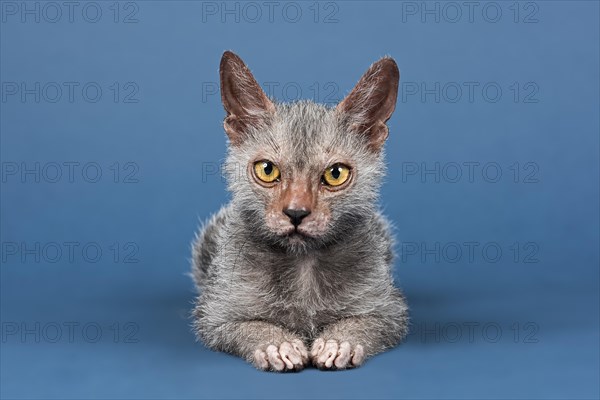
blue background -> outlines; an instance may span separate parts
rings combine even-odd
[[[78,3],[71,23],[65,7],[61,19],[41,2],[39,23],[17,3],[2,1],[1,48],[1,232],[2,240],[1,293],[2,332],[0,393],[3,398],[283,398],[599,398],[599,7],[596,1],[478,2],[471,20],[464,5],[460,16],[444,2],[312,2],[278,3],[271,18],[264,3],[258,2],[262,15],[242,3],[226,3],[238,14],[226,14],[221,2],[172,1],[96,2],[81,13],[87,2]],[[189,327],[194,291],[188,276],[190,243],[198,223],[227,202],[226,186],[215,171],[224,158],[226,142],[222,127],[223,112],[216,86],[220,55],[231,48],[248,63],[260,83],[278,87],[268,94],[285,101],[299,97],[327,102],[345,96],[371,62],[388,53],[398,61],[403,84],[386,149],[389,172],[382,194],[382,206],[395,225],[399,245],[395,273],[411,307],[412,331],[404,345],[374,358],[358,370],[327,374],[311,368],[295,375],[260,373],[238,358],[210,351],[196,343]],[[472,180],[464,163],[478,163]],[[70,100],[65,82],[77,82]],[[72,180],[64,163],[76,162]],[[472,257],[465,253],[469,242],[477,243]],[[473,98],[469,98],[465,82],[474,82]],[[34,91],[21,98],[21,82]],[[102,89],[102,97],[93,103],[95,86]],[[72,259],[67,253],[68,242],[76,242]],[[97,23],[87,21],[95,18],[96,5],[103,12]],[[41,172],[21,175],[23,168],[37,168]],[[421,12],[438,6],[440,16]],[[39,103],[35,100],[35,82],[40,82]],[[421,173],[423,169],[435,169],[438,162],[440,173]],[[65,90],[55,103],[57,84]],[[456,165],[462,166],[462,176],[456,179]],[[92,81],[86,98],[81,90]],[[77,324],[69,337],[68,323]],[[103,175],[93,182],[98,167]]]

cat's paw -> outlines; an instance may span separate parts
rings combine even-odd
[[[344,369],[356,367],[362,364],[365,358],[363,346],[359,344],[353,346],[347,341],[339,342],[335,340],[325,340],[321,338],[317,338],[313,344],[311,351],[311,358],[314,365],[320,369]]]
[[[290,371],[298,371],[303,369],[308,362],[308,353],[303,342],[297,339],[290,342],[283,342],[278,346],[272,344],[263,349],[261,348],[257,349],[254,354],[254,363],[259,369],[266,370],[270,370],[279,372]]]

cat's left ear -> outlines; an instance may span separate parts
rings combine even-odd
[[[370,148],[376,151],[380,150],[388,136],[387,120],[391,117],[396,105],[400,74],[396,62],[390,57],[384,57],[375,63],[369,68],[346,98],[339,103],[336,110],[349,118],[350,128],[354,132],[367,136]]]

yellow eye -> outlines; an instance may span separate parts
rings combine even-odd
[[[267,183],[271,183],[280,179],[280,172],[277,166],[276,166],[271,162],[267,160],[262,160],[254,163],[254,171],[257,178],[262,181]]]
[[[322,179],[325,184],[331,186],[340,186],[348,180],[350,176],[350,168],[342,164],[336,163],[326,169],[323,175]]]

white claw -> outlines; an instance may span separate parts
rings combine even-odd
[[[259,349],[257,349],[254,354],[255,361],[256,365],[259,369],[266,370],[269,368],[269,364],[267,358],[267,356],[265,352]]]
[[[317,356],[321,353],[324,348],[325,344],[324,340],[321,338],[319,338],[314,341],[311,352],[311,357],[316,359]]]
[[[345,341],[340,344],[337,356],[335,360],[335,364],[336,368],[341,369],[345,369],[348,365],[351,355],[351,347],[349,342]]]
[[[268,358],[268,360],[272,368],[276,371],[281,371],[284,369],[285,365],[280,356],[278,349],[275,345],[269,345],[266,350]]]
[[[282,371],[301,370],[308,361],[308,353],[302,341],[300,340],[294,340],[291,342],[283,342],[277,347],[276,345],[272,344],[266,347],[264,351],[260,348],[255,351],[254,355],[255,365],[260,369],[265,370]]]
[[[362,364],[364,360],[364,349],[362,345],[357,345],[354,350],[352,359],[352,363],[354,366],[358,366]]]
[[[311,351],[311,355],[313,362],[318,368],[325,369],[344,369],[359,366],[364,360],[364,349],[362,345],[357,345],[353,348],[350,342],[346,341],[339,343],[335,340],[329,340],[326,342],[321,338],[317,338],[313,344]]]

